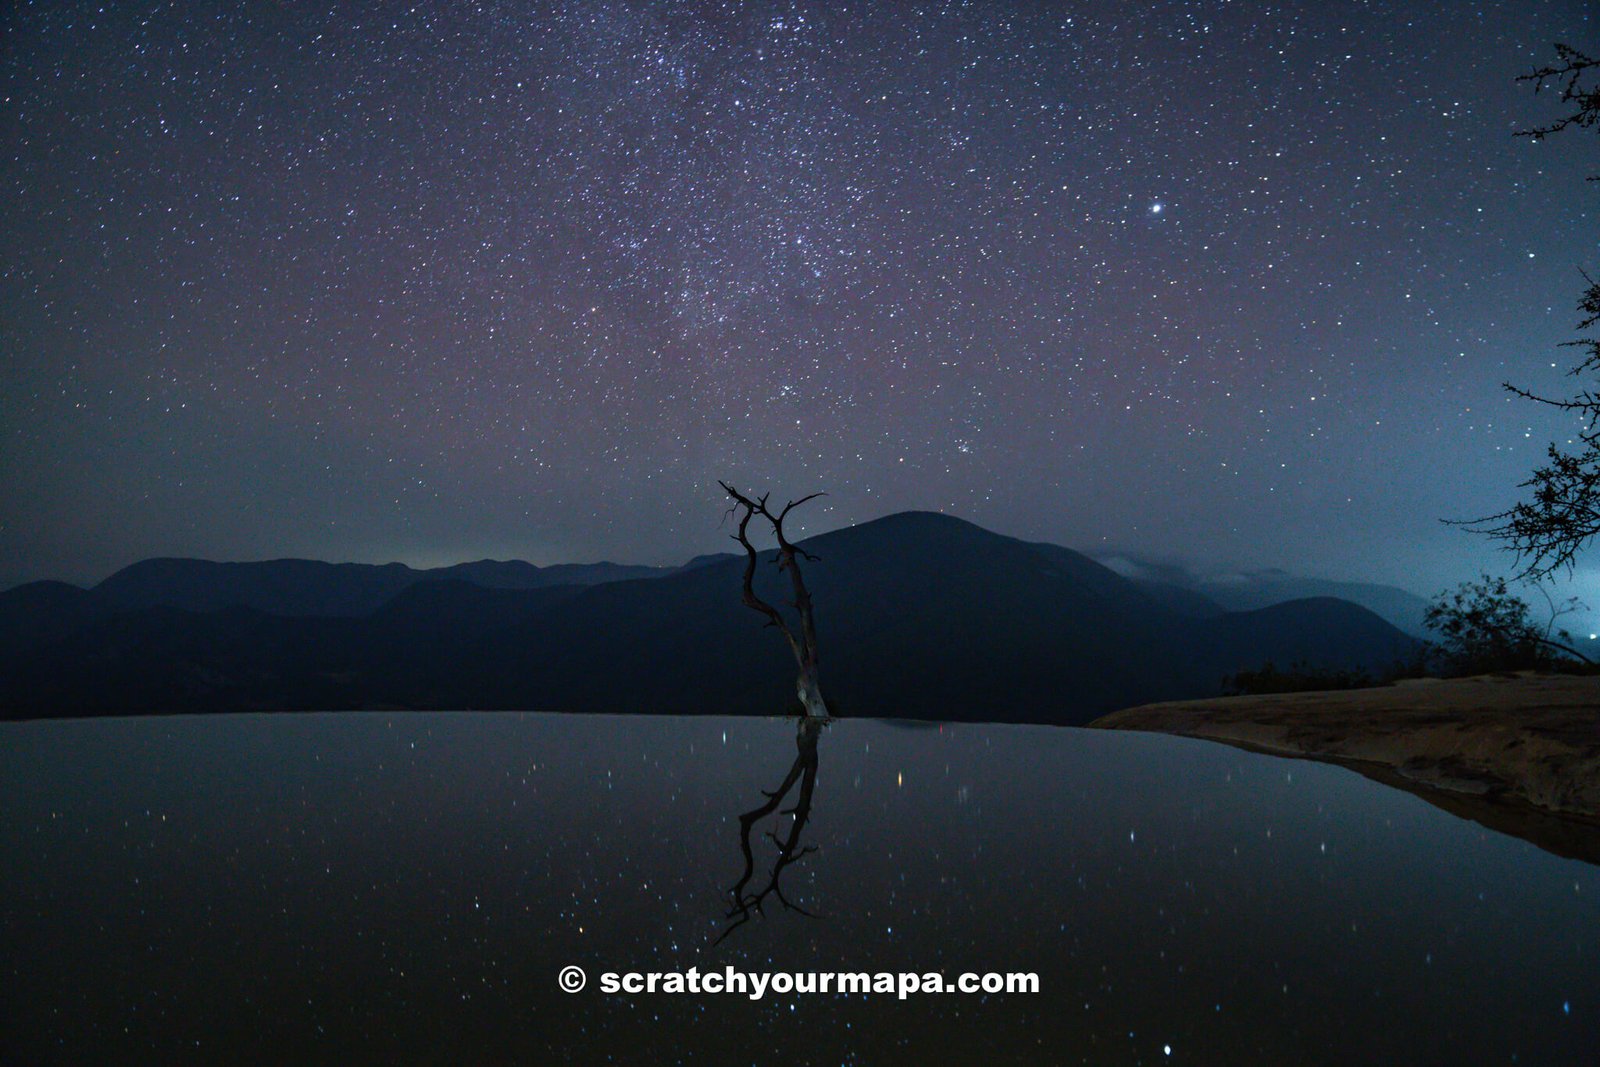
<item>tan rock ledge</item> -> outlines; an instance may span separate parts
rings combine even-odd
[[[1600,864],[1600,677],[1523,673],[1452,679],[1413,679],[1382,688],[1232,697],[1147,705],[1115,712],[1092,723],[1092,727],[1150,731],[1213,740],[1267,753],[1337,762],[1377,780],[1410,791],[1451,812],[1529,840],[1556,853]]]

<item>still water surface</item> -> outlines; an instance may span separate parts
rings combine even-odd
[[[0,1060],[19,1063],[604,1063],[1449,1063],[1600,1063],[1600,870],[1482,828],[1341,769],[1160,736],[1033,727],[835,722],[807,743],[790,720],[536,715],[347,714],[35,722],[0,726],[0,842],[7,870],[0,906],[4,975]],[[601,972],[716,970],[1037,972],[1039,994],[889,996],[604,994]],[[745,873],[740,815],[760,809],[793,772],[790,792],[751,824],[747,901],[766,887],[801,814],[805,819],[776,887],[742,925],[730,891]],[[567,964],[587,970],[583,992],[562,993],[556,975]]]

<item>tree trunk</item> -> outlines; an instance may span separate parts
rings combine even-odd
[[[807,717],[827,718],[829,713],[820,690],[817,671],[813,664],[802,669],[797,679],[797,695]]]

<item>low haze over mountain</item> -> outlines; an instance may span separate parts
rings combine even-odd
[[[1229,611],[1253,610],[1296,599],[1330,596],[1362,605],[1406,632],[1421,636],[1427,601],[1413,593],[1390,585],[1300,577],[1276,568],[1198,571],[1178,563],[1165,563],[1122,555],[1099,555],[1099,562],[1177,605],[1185,593],[1198,594],[1204,601],[1190,601],[1195,607],[1206,601]]]

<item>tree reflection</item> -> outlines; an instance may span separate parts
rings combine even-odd
[[[714,943],[719,943],[756,914],[764,914],[763,907],[768,897],[775,897],[785,908],[809,916],[813,914],[789,900],[781,889],[781,878],[786,869],[816,850],[814,846],[801,847],[800,841],[810,813],[818,766],[818,739],[826,720],[806,715],[799,722],[796,741],[798,751],[794,762],[776,791],[762,793],[768,798],[764,804],[740,815],[740,844],[744,865],[742,875],[729,892],[734,904],[726,916],[731,922]],[[764,885],[752,892],[751,885],[755,872],[755,860],[750,836],[755,825],[778,808],[798,783],[799,790],[795,806],[780,813],[794,817],[787,833],[781,837],[773,830],[764,834],[777,846],[778,854]]]

